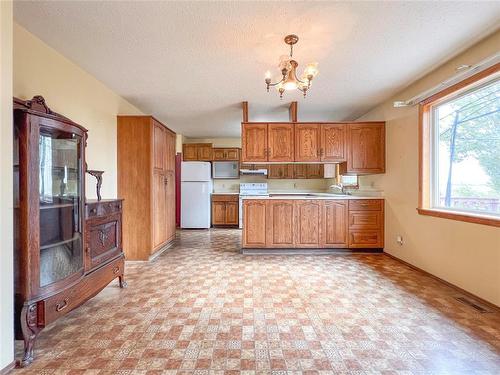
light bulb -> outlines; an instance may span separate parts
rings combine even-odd
[[[288,81],[284,83],[283,88],[286,90],[293,90],[297,89],[297,82],[293,81]]]
[[[266,71],[265,76],[266,79],[271,79],[271,72],[270,71]]]

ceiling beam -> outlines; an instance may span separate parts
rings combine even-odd
[[[297,101],[294,101],[290,103],[289,110],[289,114],[290,122],[296,122],[298,121],[297,116],[298,118],[298,105]]]
[[[242,104],[242,113],[243,117],[242,121],[244,122],[248,122],[249,121],[248,110],[248,103],[247,101],[243,101]]]

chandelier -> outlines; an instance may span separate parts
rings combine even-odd
[[[290,46],[290,55],[282,55],[280,58],[279,68],[282,76],[281,80],[273,84],[271,78],[271,73],[267,70],[265,77],[265,81],[268,93],[270,87],[276,87],[281,99],[283,98],[283,94],[285,90],[293,90],[297,89],[302,92],[304,97],[311,86],[311,82],[316,75],[318,74],[317,63],[308,63],[300,79],[297,76],[297,71],[298,63],[293,58],[293,46],[297,43],[299,39],[297,35],[291,34],[284,37],[284,42]]]

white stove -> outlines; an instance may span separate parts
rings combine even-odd
[[[240,183],[239,204],[239,228],[242,228],[243,224],[243,215],[242,196],[268,196],[268,183]]]

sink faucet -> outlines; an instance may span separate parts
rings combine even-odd
[[[349,195],[351,195],[351,192],[347,191],[345,186],[341,183],[336,184],[332,185],[331,184],[330,189],[335,188],[340,190],[342,194]]]

